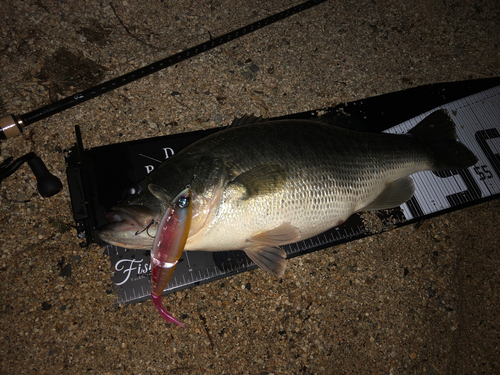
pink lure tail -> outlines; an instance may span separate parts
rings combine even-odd
[[[185,326],[168,312],[164,309],[162,303],[161,299],[161,295],[159,296],[153,293],[151,293],[154,305],[162,317],[169,323],[174,323],[184,328]]]
[[[163,308],[161,298],[162,293],[172,276],[183,251],[189,232],[192,214],[191,203],[191,190],[187,187],[172,201],[172,208],[167,209],[161,221],[157,231],[151,252],[151,268],[152,272],[151,281],[151,295],[155,306],[163,318],[169,323],[174,323],[184,328],[184,326]],[[157,185],[154,189],[160,189]]]

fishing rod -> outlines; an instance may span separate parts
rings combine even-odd
[[[11,114],[0,118],[0,141],[20,135],[25,127],[53,115],[91,99],[166,68],[210,50],[245,35],[317,5],[327,0],[310,0],[303,3],[240,28],[200,44],[161,60],[85,90],[43,107],[29,112],[22,115],[17,115]]]

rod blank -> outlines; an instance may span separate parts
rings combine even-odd
[[[180,52],[171,56],[131,72],[75,94],[41,108],[29,112],[20,116],[10,115],[0,118],[0,139],[9,139],[22,133],[24,127],[91,99],[113,90],[158,71],[166,68],[207,51],[276,22],[326,1],[327,0],[310,0],[281,12],[258,21]]]

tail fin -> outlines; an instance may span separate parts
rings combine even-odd
[[[453,121],[446,110],[438,110],[428,116],[408,132],[408,133],[421,139],[431,152],[433,156],[433,162],[432,171],[438,171],[465,168],[473,165],[479,160],[467,147],[458,141],[455,129],[455,125]]]

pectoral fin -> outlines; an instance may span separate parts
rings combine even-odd
[[[270,194],[282,188],[287,179],[287,173],[283,167],[280,164],[273,163],[269,164],[264,164],[251,169],[235,178],[231,183],[244,189],[245,193],[247,199],[253,197],[261,195]]]
[[[165,189],[158,185],[151,183],[148,186],[149,191],[158,199],[163,202],[170,204],[172,202],[173,198]]]
[[[282,276],[286,267],[286,252],[277,246],[298,241],[300,239],[301,235],[300,231],[289,223],[283,223],[282,225],[269,231],[263,232],[251,237],[248,241],[254,245],[244,250],[251,260],[264,270],[278,277]]]
[[[393,208],[399,206],[404,203],[408,200],[413,196],[415,190],[414,186],[413,181],[410,177],[405,177],[388,184],[386,187],[376,199],[366,206],[356,211],[372,211]]]

